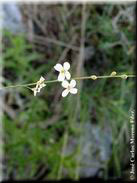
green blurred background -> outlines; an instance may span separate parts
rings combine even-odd
[[[110,79],[86,80],[77,82],[78,91],[78,95],[69,95],[65,98],[61,98],[62,88],[59,83],[54,83],[48,84],[35,98],[31,91],[25,88],[11,88],[3,90],[4,102],[3,110],[4,112],[3,120],[4,134],[4,179],[13,179],[17,180],[30,179],[39,179],[43,180],[52,179],[56,180],[64,178],[78,179],[84,177],[101,177],[104,179],[116,178],[128,179],[130,170],[129,161],[129,142],[130,132],[129,125],[130,109],[134,108],[135,96],[135,84],[134,79],[130,78],[126,80],[118,78]],[[12,31],[6,28],[3,31],[3,71],[4,85],[31,83],[38,81],[41,75],[48,80],[57,79],[57,74],[52,67],[57,63],[61,63],[68,61],[71,65],[71,72],[72,76],[86,76],[94,74],[99,75],[110,75],[112,71],[122,74],[134,74],[135,50],[135,23],[134,19],[135,3],[111,4],[88,4],[84,5],[76,4],[31,4],[18,4],[22,19],[23,29],[16,31]]]

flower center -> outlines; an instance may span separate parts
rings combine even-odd
[[[65,71],[64,70],[63,68],[61,71],[61,72],[63,75]]]
[[[67,88],[70,92],[71,87],[69,86]]]

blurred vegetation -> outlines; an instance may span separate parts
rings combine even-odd
[[[129,159],[129,118],[130,114],[129,110],[134,106],[134,97],[135,86],[134,79],[123,80],[114,78],[113,79],[87,80],[78,82],[79,91],[78,95],[70,95],[65,98],[61,97],[62,88],[59,83],[49,84],[35,97],[31,91],[24,88],[17,88],[4,90],[4,112],[3,123],[4,127],[5,155],[4,159],[5,165],[5,179],[39,179],[43,180],[48,179],[73,178],[87,177],[82,172],[86,171],[83,163],[92,162],[88,167],[95,171],[91,176],[96,176],[108,179],[121,177],[124,179],[128,179]],[[82,10],[82,5],[74,4],[46,5],[20,5],[27,31],[25,34],[14,34],[5,30],[3,33],[3,75],[5,85],[29,83],[37,81],[42,76],[49,80],[56,79],[57,75],[54,71],[53,66],[59,62],[69,61],[71,64],[71,72],[73,76],[84,76],[93,74],[100,75],[108,75],[113,71],[130,74],[134,73],[134,64],[135,56],[134,52],[135,38],[135,33],[134,12],[135,4],[118,5],[114,4],[99,5],[91,4],[86,5],[86,10]],[[82,18],[86,13],[85,32],[84,36],[85,42],[84,57],[80,57],[79,47],[81,46],[81,29]],[[91,144],[90,159],[84,159],[84,151],[86,143]],[[89,125],[95,134],[92,139],[86,125]],[[110,152],[105,154],[105,160],[103,161],[100,154],[108,150]],[[92,161],[96,159],[98,168],[94,170],[95,166]],[[29,26],[28,21],[33,25],[33,29]],[[97,143],[96,138],[97,135],[100,143]]]

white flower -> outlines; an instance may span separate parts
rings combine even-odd
[[[65,97],[69,94],[67,93],[76,94],[77,92],[77,88],[73,88],[76,86],[76,81],[75,80],[71,80],[70,83],[68,81],[64,80],[62,83],[62,85],[65,89],[66,88],[62,93],[62,97]]]
[[[41,76],[39,81],[37,81],[37,85],[43,84],[43,83],[45,80],[45,78]]]
[[[65,77],[68,81],[71,77],[71,75],[68,70],[70,69],[70,64],[67,62],[66,61],[63,65],[63,66],[60,64],[56,64],[54,67],[54,69],[58,71],[59,72],[58,81],[64,81]]]
[[[39,93],[38,89],[34,88],[30,89],[34,92],[34,95],[35,97],[38,91]]]
[[[41,76],[39,81],[37,81],[36,86],[35,88],[32,88],[33,93],[34,91],[34,95],[35,97],[37,93],[40,92],[41,89],[47,85],[45,84],[44,83],[45,80],[44,77]]]

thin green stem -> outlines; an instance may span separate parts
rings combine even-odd
[[[96,76],[98,80],[99,79],[110,78],[120,78],[124,75],[126,75],[128,77],[136,77],[136,75],[131,75],[121,74],[123,75],[119,75],[111,76],[112,75],[104,76]],[[89,76],[79,77],[75,77],[72,79],[78,80],[91,79],[92,79],[92,77],[93,75]],[[94,76],[95,76],[95,75],[94,74]]]
[[[24,84],[16,85],[12,85],[0,88],[1,89],[10,88],[23,87],[31,86],[37,84],[35,83],[30,83],[28,84]]]
[[[72,79],[78,80],[91,79],[91,76],[86,76],[82,77],[75,77]]]
[[[51,80],[49,81],[45,81],[45,84],[50,83],[60,82],[57,80]]]
[[[100,79],[107,78],[121,78],[123,76],[132,77],[136,77],[136,75],[131,75],[121,74],[123,75],[119,75],[111,76],[112,75],[108,76],[98,76],[96,77]]]
[[[126,78],[124,79],[129,78],[133,78],[137,76],[135,75],[130,74],[132,75],[121,74],[123,75],[119,75],[111,76],[113,75],[103,76],[97,76],[93,75],[89,76],[77,77],[71,78],[77,80],[91,79],[96,80],[94,79],[98,79],[113,78],[123,78],[125,75]],[[32,89],[27,86],[32,86],[37,84],[37,82],[34,83],[25,84],[13,85],[12,85],[0,88],[1,89],[11,88],[22,87],[26,87],[30,89]],[[45,81],[45,84],[59,82],[58,80],[48,80],[50,81]],[[95,77],[97,78],[94,78]]]
[[[0,88],[0,89],[11,88],[22,87],[26,87],[30,89],[32,89],[27,86],[32,86],[37,84],[37,81],[36,83],[22,84],[16,85],[12,85]],[[58,82],[58,80],[49,80],[51,81],[46,81],[45,84],[50,83]]]

